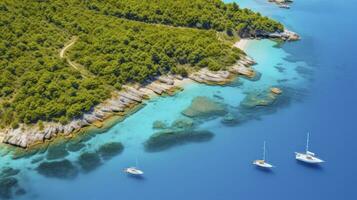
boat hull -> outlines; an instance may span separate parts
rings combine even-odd
[[[296,151],[295,155],[296,153],[296,160],[307,163],[312,164],[319,164],[324,162],[324,161],[317,157],[307,154],[301,153],[297,153]]]
[[[144,174],[144,172],[140,170],[133,167],[128,168],[124,169],[124,173],[125,172],[131,175],[139,176]]]
[[[260,160],[256,160],[252,162],[254,163],[253,164],[259,167],[264,168],[268,168],[266,169],[271,168],[274,166],[264,161]]]

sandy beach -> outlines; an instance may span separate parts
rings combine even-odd
[[[249,39],[240,39],[236,44],[235,42],[234,47],[236,47],[244,51],[248,46],[249,44]]]

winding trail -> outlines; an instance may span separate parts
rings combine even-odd
[[[67,45],[64,46],[61,50],[59,54],[60,58],[62,59],[66,59],[67,63],[76,70],[80,72],[83,77],[86,78],[89,76],[93,77],[94,75],[92,74],[83,67],[76,63],[71,61],[66,55],[67,50],[71,48],[78,40],[78,38],[77,36],[73,36]]]
[[[78,39],[78,38],[79,37],[76,36],[72,37],[72,38],[69,43],[62,48],[60,52],[60,58],[64,58],[65,56],[66,51],[72,46],[75,44]]]

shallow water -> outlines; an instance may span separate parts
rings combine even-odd
[[[355,48],[355,42],[352,36],[354,25],[352,12],[356,6],[354,1],[328,2],[320,0],[295,2],[290,10],[283,10],[263,0],[249,1],[238,1],[243,6],[249,7],[280,20],[291,29],[301,34],[303,41],[288,43],[279,48],[275,47],[275,43],[268,40],[251,41],[246,52],[259,63],[253,67],[262,74],[260,81],[250,81],[243,78],[237,79],[235,83],[225,87],[194,84],[186,86],[184,91],[172,97],[158,98],[149,101],[143,109],[119,123],[105,133],[98,135],[86,142],[86,147],[79,152],[72,152],[66,158],[78,166],[77,160],[80,152],[94,152],[103,144],[110,142],[121,142],[124,146],[124,152],[108,161],[103,160],[101,166],[89,173],[80,172],[74,179],[64,179],[48,178],[37,173],[35,169],[39,163],[30,164],[35,157],[15,160],[11,160],[10,155],[0,157],[1,166],[9,166],[22,170],[17,176],[27,193],[18,199],[133,199],[288,199],[353,199],[354,191],[353,185],[357,180],[353,165],[346,165],[344,159],[354,158],[356,136],[353,133],[356,127],[354,120],[356,109],[354,103],[357,99],[355,93],[357,85],[354,76],[354,62],[352,53]],[[236,126],[228,126],[221,123],[221,118],[206,121],[196,120],[197,129],[212,131],[215,135],[214,139],[201,143],[188,143],[170,148],[164,151],[152,153],[146,152],[143,144],[155,131],[152,127],[154,121],[160,120],[170,124],[177,119],[184,118],[181,113],[196,96],[207,96],[228,106],[229,112],[239,117],[244,116]],[[240,104],[247,95],[269,89],[272,85],[282,87],[284,92],[271,106],[255,109],[241,109]],[[327,162],[320,167],[311,167],[295,162],[294,151],[303,151],[307,131],[311,131],[311,150],[316,151]],[[268,160],[278,167],[270,172],[258,170],[250,164],[253,160],[261,157],[263,141],[267,141]],[[139,166],[145,171],[145,176],[139,179],[127,176],[120,171],[124,168],[134,164],[137,157]],[[334,37],[342,34],[341,38]]]

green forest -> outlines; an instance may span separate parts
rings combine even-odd
[[[169,73],[187,74],[186,71],[204,67],[214,70],[222,69],[236,62],[242,53],[240,50],[232,47],[232,42],[236,36],[253,35],[258,31],[269,32],[283,31],[283,26],[279,23],[246,9],[241,9],[235,4],[225,4],[217,0],[183,0],[179,1],[169,0],[109,0],[105,1],[65,0],[1,0],[0,5],[0,127],[17,127],[19,123],[31,124],[41,121],[57,121],[63,123],[80,116],[108,97],[115,88],[120,89],[123,84],[131,82],[142,82],[154,76]],[[79,39],[67,53],[69,59],[77,64],[82,70],[75,69],[59,56],[59,51],[75,36]],[[224,33],[228,37],[221,37]]]

